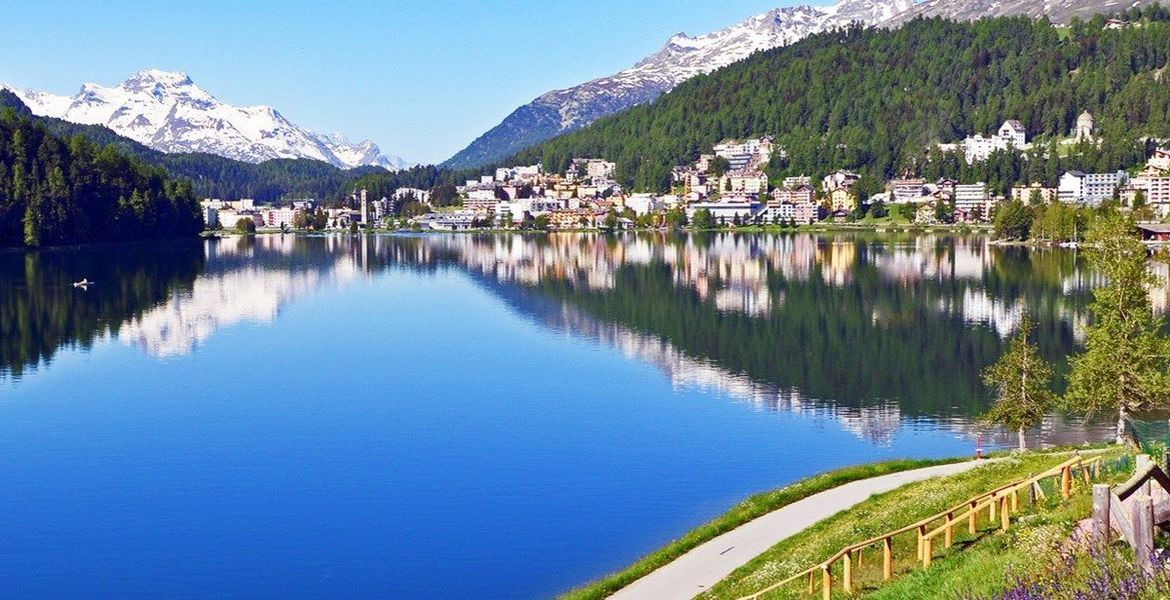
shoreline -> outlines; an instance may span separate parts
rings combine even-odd
[[[611,597],[650,598],[677,584],[679,579],[696,579],[695,570],[704,569],[707,589],[724,580],[731,572],[752,561],[784,539],[799,535],[822,519],[835,518],[852,508],[865,503],[871,496],[867,494],[842,510],[818,518],[765,545],[756,537],[769,531],[774,535],[777,528],[790,529],[789,518],[781,517],[822,497],[839,495],[848,489],[871,483],[897,480],[904,476],[957,468],[958,472],[1021,454],[1005,450],[991,453],[981,459],[962,457],[939,459],[902,459],[854,465],[813,475],[782,487],[751,496],[710,521],[695,528],[636,560],[626,567],[583,584],[557,596],[562,600],[600,600]],[[1115,446],[1107,444],[1092,444],[1082,447],[1062,447],[1028,450],[1021,455],[1036,458],[1079,452],[1107,452]],[[752,546],[749,556],[741,556],[730,561],[721,560],[731,548],[742,549],[744,544],[732,543],[731,536],[745,539],[739,541]],[[906,484],[937,478],[932,476],[907,479],[891,490]],[[661,581],[653,581],[649,578],[660,572]],[[727,571],[712,581],[713,573]],[[728,563],[715,565],[712,561]]]
[[[569,229],[535,230],[489,228],[456,230],[414,229],[400,228],[396,229],[376,228],[351,232],[339,229],[318,231],[298,230],[261,229],[247,234],[229,230],[200,232],[202,239],[288,234],[299,235],[353,235],[418,234],[462,234],[469,235],[492,234],[533,235],[568,233],[614,234],[629,233],[765,233],[771,234],[782,233],[944,233],[960,235],[990,235],[993,228],[989,225],[934,225],[819,223],[811,225],[801,225],[794,228],[768,225],[758,226],[724,227],[711,229],[690,228],[631,228],[612,231],[603,229]],[[1020,242],[1027,245],[1032,242]]]
[[[966,456],[936,459],[899,459],[848,466],[803,478],[783,486],[753,495],[730,507],[720,515],[686,532],[655,550],[640,557],[624,568],[599,577],[561,594],[557,597],[566,600],[602,599],[612,595],[671,563],[700,546],[755,520],[814,495],[855,482],[918,469],[942,466],[970,461]]]

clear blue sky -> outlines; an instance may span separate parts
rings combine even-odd
[[[144,67],[186,71],[195,82],[227,103],[272,105],[300,126],[375,140],[384,150],[412,161],[442,162],[519,106],[544,92],[616,72],[659,48],[675,32],[706,33],[776,7],[801,3],[795,0],[594,0],[586,2],[542,2],[518,0],[404,0],[385,2],[263,2],[219,1],[151,2],[51,0],[17,0],[6,5],[0,45],[0,82],[72,95],[84,81],[112,86]]]

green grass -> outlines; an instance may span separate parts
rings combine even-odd
[[[776,545],[713,587],[702,598],[738,598],[755,592],[830,557],[845,546],[904,526],[942,511],[999,485],[1045,471],[1070,457],[1067,453],[1031,453],[1007,457],[959,474],[914,483],[874,497],[850,510],[829,518]],[[944,552],[938,543],[932,568],[922,572],[916,557],[916,537],[912,534],[894,538],[895,580],[882,586],[880,549],[864,551],[862,563],[854,569],[859,593],[882,598],[953,597],[971,592],[979,597],[1007,587],[1009,566],[1027,564],[1032,553],[1027,543],[1020,543],[1030,529],[1067,535],[1074,521],[1073,515],[1088,516],[1087,495],[1083,482],[1077,482],[1078,495],[1065,504],[1053,499],[1060,495],[1049,486],[1049,502],[1035,508],[1043,517],[1024,517],[1022,527],[1002,533],[982,515],[977,533],[971,537],[964,526],[956,530],[955,546]],[[770,598],[808,598],[805,582],[794,582],[766,596]],[[833,597],[847,598],[839,586],[840,564],[833,573],[837,586]],[[1037,520],[1037,527],[1028,526],[1029,520]],[[1038,529],[1055,522],[1053,527]]]
[[[573,600],[599,599],[604,598],[684,554],[695,547],[741,525],[782,507],[820,492],[854,481],[929,466],[957,462],[962,459],[945,459],[941,460],[897,460],[849,467],[816,475],[781,488],[752,496],[719,517],[691,531],[660,549],[640,559],[628,567],[565,594],[562,598]]]

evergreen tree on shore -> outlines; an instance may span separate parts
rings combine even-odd
[[[75,243],[132,241],[148,239],[170,239],[197,235],[204,224],[189,180],[169,178],[161,168],[151,167],[111,146],[101,147],[78,135],[65,140],[53,134],[44,126],[10,109],[1,109],[0,114],[0,246],[36,247]]]
[[[983,417],[989,423],[1003,426],[1018,434],[1018,446],[1021,451],[1027,449],[1025,432],[1040,423],[1042,419],[1055,404],[1055,396],[1049,387],[1053,369],[1040,355],[1036,346],[1030,338],[1034,330],[1034,323],[1026,313],[1015,336],[1009,344],[1009,348],[999,360],[984,371],[984,383],[994,390],[994,405]]]
[[[1091,312],[1093,321],[1088,330],[1084,353],[1072,358],[1065,401],[1068,408],[1077,412],[1092,414],[1104,411],[1117,411],[1116,440],[1121,443],[1129,439],[1126,426],[1135,412],[1170,407],[1170,341],[1160,333],[1162,321],[1153,314],[1149,290],[1160,282],[1149,267],[1146,249],[1136,236],[1134,223],[1127,217],[1115,213],[1097,219],[1086,237],[1087,244],[1086,255],[1091,266],[1106,279],[1106,283],[1095,289]]]

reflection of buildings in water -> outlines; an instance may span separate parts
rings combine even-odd
[[[296,245],[306,239],[291,236],[263,236],[245,242],[229,239],[207,245],[208,271],[196,279],[190,290],[124,324],[119,337],[155,356],[185,355],[220,328],[245,321],[272,322],[284,304],[323,285],[347,283],[368,271],[370,262],[433,265],[451,260],[500,284],[535,285],[550,279],[593,291],[614,289],[619,269],[632,265],[651,265],[668,270],[675,285],[713,303],[720,311],[764,317],[784,304],[784,287],[770,288],[769,279],[778,273],[788,282],[808,281],[818,269],[827,285],[846,286],[859,268],[872,268],[882,281],[906,284],[922,280],[981,279],[995,263],[984,239],[957,239],[947,244],[925,235],[906,244],[861,246],[849,236],[828,241],[811,235],[686,237],[676,242],[653,236],[552,235],[545,237],[446,235],[415,238],[329,236],[312,242],[311,253]],[[564,305],[540,314],[550,328],[565,330],[619,349],[625,355],[659,367],[674,384],[723,394],[763,410],[781,410],[833,421],[860,438],[881,444],[890,442],[904,426],[918,422],[893,402],[853,406],[807,398],[797,389],[780,389],[732,372],[712,361],[691,358],[661,338],[597,321]],[[1004,337],[1017,327],[1024,303],[999,299],[974,282],[965,284],[961,299],[940,301],[935,310],[960,316],[969,323],[986,323]],[[1037,433],[1047,443],[1073,443],[1085,439],[1087,428],[1052,418]],[[933,420],[920,427],[937,427],[971,438],[981,429],[968,418]],[[1054,312],[1077,325],[1084,319],[1058,307]],[[993,442],[1014,443],[1014,435],[996,433]]]
[[[957,307],[949,297],[939,300],[939,309],[945,314],[956,314],[961,316],[965,322],[975,324],[986,324],[996,331],[1001,338],[1008,338],[1021,322],[1025,309],[1023,301],[1006,302],[994,299],[981,289],[966,288]]]
[[[991,297],[983,288],[964,288],[962,298],[956,302],[953,298],[941,298],[937,304],[938,310],[944,314],[959,315],[967,324],[982,324],[991,327],[1003,339],[1010,337],[1019,326],[1027,309],[1024,299],[1005,301]],[[1054,316],[1067,323],[1071,326],[1074,342],[1083,343],[1088,323],[1087,314],[1076,312],[1064,306],[1053,306],[1052,311]]]
[[[816,261],[821,267],[822,278],[826,284],[835,287],[843,287],[851,281],[854,267],[857,259],[857,247],[852,241],[835,239],[827,244],[817,247]]]
[[[985,236],[961,237],[916,236],[905,241],[862,243],[856,237],[844,235],[827,238],[810,235],[739,235],[689,236],[673,240],[660,236],[623,236],[617,239],[600,235],[550,235],[544,238],[485,236],[448,236],[427,239],[455,257],[462,264],[502,282],[535,285],[551,279],[597,292],[616,288],[618,270],[627,265],[663,265],[677,287],[692,290],[701,301],[713,303],[718,310],[763,318],[783,304],[783,292],[768,285],[770,276],[776,272],[789,282],[805,282],[817,269],[824,284],[841,289],[852,283],[859,268],[872,268],[883,281],[906,285],[928,281],[968,281],[977,286],[995,266],[996,253]],[[965,288],[962,299],[943,299],[935,301],[942,313],[962,315],[965,322],[991,325],[1001,337],[1016,329],[1025,304],[1022,300],[1007,301],[991,296],[985,288]],[[1053,306],[1057,317],[1070,322],[1074,331],[1083,333],[1085,317],[1058,302]],[[1090,283],[1078,269],[1062,285],[1082,289]],[[879,321],[884,313],[875,307],[872,317]]]
[[[119,330],[118,337],[128,344],[138,347],[154,357],[185,356],[219,329],[245,321],[270,323],[275,320],[282,306],[327,284],[341,284],[355,279],[361,272],[353,260],[334,259],[330,267],[304,270],[266,269],[255,266],[201,275],[194,282],[190,290],[177,293],[167,302],[127,321]],[[265,250],[277,252],[292,248],[274,236],[265,236]],[[231,246],[208,251],[225,250],[227,255],[237,255],[240,248]]]
[[[773,309],[773,296],[765,286],[757,289],[743,288],[732,288],[720,290],[715,294],[714,301],[717,309],[724,312],[734,312],[741,313],[754,317],[764,317]],[[781,305],[783,300],[782,292],[776,298],[777,306]]]
[[[745,374],[731,372],[709,360],[693,358],[673,346],[670,342],[652,335],[636,332],[616,324],[601,322],[565,304],[537,315],[547,327],[592,340],[619,350],[623,355],[658,367],[676,387],[688,387],[729,397],[762,410],[783,411],[813,418],[831,420],[857,437],[879,445],[889,444],[903,427],[908,425],[947,431],[972,441],[972,451],[977,437],[982,434],[986,447],[1011,447],[1017,442],[1014,433],[997,430],[986,431],[974,418],[905,416],[896,401],[863,406],[850,406],[809,398],[795,388],[783,389],[755,381]],[[1028,435],[1032,445],[1074,445],[1090,440],[1108,439],[1111,429],[1110,424],[1088,425],[1074,422],[1059,416],[1045,417],[1041,426]]]
[[[1159,284],[1150,291],[1150,298],[1155,314],[1164,315],[1170,310],[1170,264],[1165,262],[1157,261],[1152,263],[1151,269],[1158,278]]]
[[[932,236],[919,236],[910,244],[897,244],[875,253],[872,260],[878,271],[886,280],[904,284],[925,280],[943,281],[947,280],[982,279],[987,269],[993,266],[993,256],[987,239],[983,237],[965,238],[953,238],[950,244],[939,246],[939,239]]]

